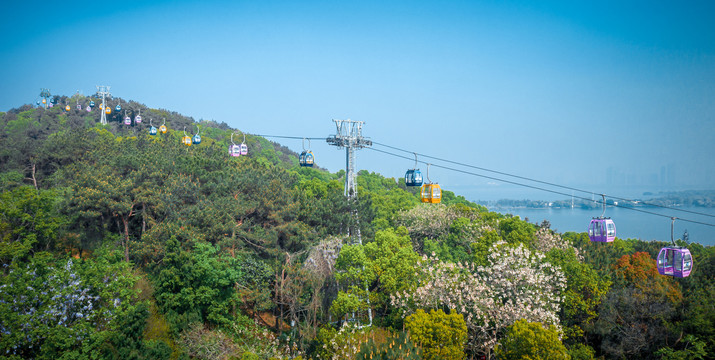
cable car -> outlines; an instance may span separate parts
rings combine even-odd
[[[44,97],[41,102],[43,103],[41,104],[47,104],[47,101]]]
[[[591,222],[589,224],[588,231],[589,237],[592,242],[614,242],[616,235],[616,230],[615,223],[608,217],[604,217],[606,208],[605,194],[601,194],[602,198],[603,210],[601,216],[592,218]]]
[[[240,145],[235,144],[233,140],[233,136],[235,132],[231,134],[231,144],[228,149],[229,151],[229,155],[233,157],[240,157],[241,155],[241,149]]]
[[[92,111],[92,107],[91,107],[88,105],[85,110],[88,112],[91,112]]]
[[[198,125],[197,126],[197,133],[193,136],[192,140],[194,142],[192,143],[197,145],[201,143],[200,129]]]
[[[154,136],[157,134],[157,128],[153,126],[152,122],[152,118],[150,118],[150,124],[149,135]]]
[[[421,173],[419,169],[417,169],[417,156],[414,152],[415,158],[415,166],[413,169],[409,169],[405,174],[405,186],[421,186],[423,183],[423,178]]]
[[[441,203],[441,189],[439,185],[435,183],[429,183],[427,184],[423,184],[421,188],[421,202],[426,203]]]
[[[112,111],[110,107],[108,106],[106,106],[104,110],[105,112],[105,114],[111,114]]]
[[[592,242],[613,242],[615,238],[616,231],[615,224],[610,218],[598,217],[592,219],[589,225],[588,230],[589,237]]]
[[[165,125],[166,120],[164,119],[163,118],[163,123],[158,129],[160,133],[165,134],[168,130],[166,126]]]
[[[89,106],[89,107],[93,108],[95,106],[95,102],[91,100],[90,99]]]
[[[126,116],[126,112],[125,110],[124,124],[127,125],[131,125],[131,119],[127,114]]]
[[[680,278],[688,277],[692,271],[693,265],[693,259],[689,250],[685,247],[677,246],[674,241],[673,231],[675,218],[672,218],[671,231],[671,238],[672,246],[667,246],[661,249],[657,257],[657,265],[659,274],[669,276]]]
[[[76,109],[80,111],[82,110],[82,105],[78,103],[77,102]]]
[[[99,107],[102,111],[104,108],[104,103],[100,103]]]
[[[435,183],[432,183],[429,179],[429,168],[430,164],[426,164],[428,165],[427,170],[427,175],[428,183],[422,185],[421,190],[421,202],[426,203],[441,203],[441,189],[439,185]]]
[[[304,145],[305,137],[303,140],[303,151],[299,156],[299,165],[302,167],[312,167],[314,164],[314,155],[310,149],[310,139],[309,142],[309,149],[307,150],[306,150]]]
[[[312,167],[314,164],[314,154],[310,151],[303,151],[299,156],[299,165],[303,167]]]
[[[115,111],[118,113],[120,112],[122,108],[120,104],[119,104],[115,107]]]
[[[70,105],[68,103],[65,107],[65,111],[69,112],[71,109]]]
[[[142,123],[142,119],[141,115],[137,115],[134,120],[136,122],[134,123],[140,124]]]
[[[192,145],[192,141],[191,137],[188,136],[185,131],[185,126],[184,128],[184,135],[182,138],[182,143],[187,146],[191,146]]]
[[[247,154],[248,152],[248,148],[246,144],[244,143],[243,142],[240,146],[240,152],[242,156],[248,155]],[[245,138],[245,135],[244,136]]]

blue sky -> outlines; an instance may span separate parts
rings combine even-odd
[[[676,188],[715,189],[715,3],[706,1],[682,3],[662,2],[532,2],[298,1],[128,1],[119,3],[69,2],[58,6],[29,1],[0,5],[5,18],[0,24],[0,112],[34,101],[43,86],[54,94],[95,93],[95,85],[110,85],[112,94],[157,108],[169,109],[199,119],[214,119],[250,133],[318,137],[334,134],[333,118],[365,121],[364,134],[377,142],[495,170],[627,197],[635,195],[616,185],[621,178],[645,189],[661,190],[660,169],[670,169]],[[432,167],[431,179],[474,200],[498,197],[512,186]],[[368,150],[358,151],[357,167],[399,178],[413,163]],[[311,142],[318,164],[334,172],[344,167],[344,153],[320,141]],[[552,198],[552,194],[524,194],[514,190],[511,197]],[[278,140],[297,151],[302,148],[299,140]],[[609,184],[607,172],[616,175]]]

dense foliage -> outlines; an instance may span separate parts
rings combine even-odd
[[[203,143],[189,147],[180,144],[183,127],[194,128],[195,120],[126,100],[122,106],[158,123],[164,117],[170,131],[150,137],[146,124],[125,126],[112,114],[109,125],[100,126],[98,112],[22,107],[0,115],[0,358],[99,358],[122,359],[235,358],[243,359],[300,358],[326,359],[517,358],[607,358],[662,359],[715,357],[715,248],[689,244],[696,267],[689,278],[675,279],[658,275],[654,259],[662,243],[618,239],[611,244],[591,243],[585,233],[555,234],[546,222],[538,225],[490,211],[446,190],[442,204],[420,204],[418,191],[400,181],[363,170],[358,174],[358,198],[348,201],[343,197],[344,170],[334,174],[315,168],[299,167],[294,152],[260,137],[246,136],[250,154],[236,158],[227,155],[232,128],[210,121],[200,121]],[[60,103],[88,100],[59,97]]]

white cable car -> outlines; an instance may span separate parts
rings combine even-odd
[[[240,157],[241,155],[241,149],[240,145],[235,144],[233,140],[233,136],[235,133],[235,132],[231,134],[231,145],[229,145],[229,155],[233,157]]]

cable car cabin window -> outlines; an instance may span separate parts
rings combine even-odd
[[[434,187],[433,185],[432,198],[435,199],[440,199],[441,197],[441,189],[438,187]]]
[[[314,162],[314,156],[311,151],[306,154],[305,161],[308,166],[312,166]]]
[[[674,263],[675,271],[681,272],[682,271],[683,263],[682,254],[678,251],[676,251],[674,255]]]
[[[692,269],[692,258],[691,254],[685,254],[683,258],[683,269],[684,271],[688,271]]]
[[[615,235],[615,225],[614,223],[609,221],[607,224],[607,236],[610,237],[614,237]]]
[[[415,170],[413,177],[414,177],[414,182],[420,184],[423,182],[422,176],[420,171],[419,170]]]

